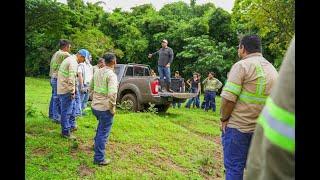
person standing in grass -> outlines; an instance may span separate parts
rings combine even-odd
[[[78,75],[79,85],[78,87],[80,96],[81,116],[86,115],[85,111],[83,110],[86,108],[89,97],[88,89],[90,81],[92,80],[93,76],[93,69],[91,63],[90,64],[91,59],[91,55],[89,55],[89,59],[86,59],[85,62],[79,64],[78,69]]]
[[[279,73],[279,77],[273,89],[271,94],[268,98],[265,106],[258,119],[258,121],[252,141],[249,152],[247,164],[247,170],[244,177],[247,180],[266,180],[273,179],[290,180],[295,179],[295,39],[293,38],[282,64]]]
[[[52,94],[49,107],[49,118],[53,120],[54,122],[59,123],[60,123],[61,117],[60,106],[60,102],[57,93],[57,83],[58,71],[61,64],[64,59],[70,56],[69,51],[70,53],[71,46],[70,42],[67,40],[62,39],[61,41],[60,39],[59,45],[60,49],[54,54],[51,60],[49,76],[51,77],[50,83],[52,88]]]
[[[174,78],[181,79],[182,77],[180,75],[179,71],[175,71]],[[172,105],[174,109],[176,106],[176,104],[179,109],[181,106],[181,102],[173,102]],[[184,89],[176,89],[175,92],[184,92]],[[181,88],[184,88],[185,87],[184,82],[183,80],[182,83],[181,87],[182,86]]]
[[[199,94],[201,90],[201,87],[200,82],[198,78],[198,74],[197,73],[193,73],[193,77],[190,81],[190,79],[187,80],[187,84],[191,87],[190,89],[190,93],[195,93]],[[193,102],[194,101],[198,101],[198,97],[196,96],[197,97],[190,98],[187,102],[185,106],[186,108],[190,108],[190,107]],[[199,102],[196,102],[197,108],[199,108],[200,107]]]
[[[216,110],[215,97],[218,90],[222,87],[222,83],[217,79],[213,76],[215,75],[214,72],[209,72],[208,75],[208,77],[202,82],[204,86],[205,96],[205,111],[208,111],[208,109],[213,108],[211,109],[215,112]]]
[[[94,66],[93,67],[93,74],[99,69],[104,67],[105,65],[105,60],[103,58],[99,58],[98,63]]]
[[[94,164],[101,165],[105,165],[110,164],[111,160],[105,158],[105,151],[106,145],[110,132],[113,122],[113,118],[116,111],[116,103],[118,87],[118,83],[117,76],[114,72],[114,70],[116,63],[116,55],[108,53],[103,56],[104,61],[105,59],[106,66],[102,68],[97,70],[94,75],[93,79],[90,84],[90,88],[93,92],[93,98],[91,106],[93,114],[95,115],[98,121],[98,124],[95,138],[94,139]]]
[[[58,74],[57,93],[60,101],[61,115],[61,120],[62,136],[66,138],[75,138],[71,134],[71,132],[77,129],[75,119],[75,107],[74,109],[75,104],[76,82],[76,75],[78,64],[84,62],[86,57],[88,59],[89,52],[84,49],[80,49],[76,55],[70,56],[64,60],[61,64],[59,69]]]
[[[228,80],[223,89],[221,95],[221,119],[222,140],[224,159],[224,164],[226,171],[226,180],[242,180],[244,169],[246,165],[247,156],[251,141],[252,136],[255,129],[258,117],[263,108],[268,96],[269,96],[272,88],[276,81],[278,74],[276,70],[271,63],[266,60],[262,55],[261,40],[257,35],[248,35],[241,38],[238,48],[238,55],[242,59],[233,65],[228,76]]]

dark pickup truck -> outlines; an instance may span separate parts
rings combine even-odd
[[[135,64],[117,64],[115,68],[115,72],[117,75],[119,86],[117,100],[118,103],[124,103],[129,104],[129,109],[136,111],[140,111],[145,109],[149,107],[150,103],[155,105],[159,112],[166,112],[170,106],[172,102],[185,102],[186,99],[197,96],[195,93],[184,93],[184,87],[183,78],[177,79],[172,77],[171,89],[176,90],[173,93],[169,92],[159,92],[159,77],[150,76],[150,67],[146,65],[140,64]]]

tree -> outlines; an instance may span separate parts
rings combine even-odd
[[[78,49],[84,48],[88,50],[92,56],[92,58],[96,60],[97,59],[107,52],[114,52],[118,57],[122,58],[124,53],[120,50],[115,48],[114,46],[115,46],[111,38],[107,36],[105,36],[102,32],[95,28],[86,30],[82,31],[79,31],[72,35],[71,38],[73,45],[73,50],[75,54]]]
[[[235,32],[232,31],[231,22],[231,15],[226,11],[220,8],[217,8],[214,12],[209,20],[209,35],[215,40],[219,42],[226,42],[231,46],[238,42],[236,40],[236,36]]]
[[[265,49],[269,53],[268,56],[273,57],[275,66],[279,67],[282,59],[287,48],[294,34],[295,30],[295,0],[237,0],[233,9],[233,23],[240,33],[258,33],[262,38],[263,42],[268,42],[268,44],[264,44]]]
[[[185,41],[189,43],[183,47],[184,50],[178,53],[176,57],[180,57],[184,58],[187,63],[183,71],[184,75],[189,75],[191,76],[193,72],[199,72],[203,75],[210,71],[215,71],[217,78],[224,81],[226,78],[226,72],[228,72],[235,61],[237,55],[235,47],[228,48],[225,42],[216,42],[206,35],[202,35],[204,36],[186,38]]]

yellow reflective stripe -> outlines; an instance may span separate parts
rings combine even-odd
[[[256,87],[256,94],[259,95],[263,95],[266,87],[266,80],[265,75],[262,68],[261,64],[260,63],[256,65],[256,72],[258,77]]]
[[[70,72],[63,70],[61,67],[58,72],[65,77],[69,77],[77,75],[76,74],[76,72],[74,71],[68,71]]]
[[[273,118],[267,114],[271,112],[265,112],[269,110],[264,109],[262,115],[261,113],[259,117],[257,123],[261,125],[264,131],[264,136],[273,144],[289,152],[294,153],[295,151],[295,141],[294,128],[287,126],[286,128],[286,125],[281,123],[282,122],[277,119]]]
[[[230,92],[238,96],[241,92],[241,86],[232,82],[228,81],[227,82],[224,87],[223,90],[226,91]]]
[[[278,119],[276,120],[280,121],[285,124],[289,126],[294,128],[295,126],[295,117],[294,113],[291,113],[283,109],[275,104],[273,100],[269,97],[267,100],[266,105],[269,110],[268,112],[269,112],[272,117]]]
[[[263,104],[261,105],[265,104],[265,102],[267,98],[267,96],[261,95],[257,95],[243,90],[240,95],[239,98],[239,100],[250,104],[250,103],[257,104]]]
[[[95,83],[94,86],[94,91],[98,93],[106,95],[106,94],[111,93],[117,93],[117,89],[116,87],[110,88],[108,90],[108,72],[104,72],[102,79],[104,80],[100,81],[99,82],[99,84]],[[95,79],[97,79],[98,81],[98,75],[100,74],[96,73],[94,75]]]

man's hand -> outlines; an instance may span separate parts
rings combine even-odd
[[[221,120],[221,126],[220,130],[224,132],[222,133],[225,133],[225,130],[229,121],[228,119],[227,121],[223,122]]]
[[[80,92],[83,93],[87,93],[88,89],[84,87],[81,87]]]
[[[166,66],[168,69],[170,67],[170,63],[169,62]]]
[[[152,54],[150,54],[149,53],[148,58],[151,58],[152,56]]]
[[[71,99],[75,99],[75,93],[71,93]]]

